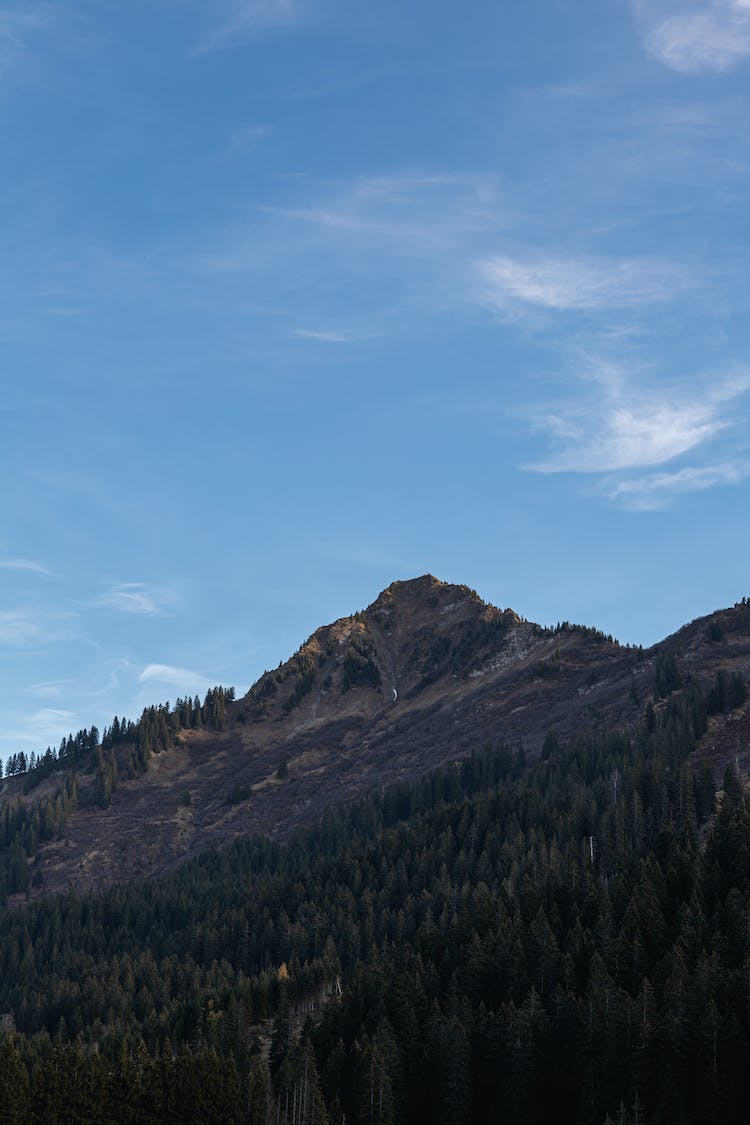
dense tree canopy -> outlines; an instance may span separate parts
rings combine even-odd
[[[413,784],[403,783],[327,815],[283,845],[259,837],[206,853],[166,878],[93,895],[40,901],[0,913],[0,1009],[10,1027],[0,1042],[0,1106],[3,1120],[198,1121],[400,1123],[671,1123],[740,1122],[746,1119],[750,1022],[750,820],[741,779],[730,766],[718,799],[711,766],[690,764],[711,712],[733,707],[745,697],[741,679],[721,676],[711,685],[670,689],[634,735],[600,728],[567,744],[551,731],[540,760],[528,766],[520,748],[488,747]]]

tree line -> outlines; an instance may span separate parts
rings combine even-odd
[[[43,844],[63,837],[69,820],[81,797],[82,780],[93,774],[93,785],[86,787],[87,798],[103,808],[108,807],[120,776],[132,778],[146,772],[154,755],[162,753],[174,746],[184,729],[223,730],[229,721],[228,709],[235,697],[234,688],[216,687],[208,690],[202,704],[199,699],[178,699],[172,708],[169,703],[145,708],[138,722],[117,717],[100,735],[96,725],[62,739],[58,752],[49,747],[43,755],[26,757],[24,751],[11,756],[7,762],[5,785],[15,777],[22,777],[21,793],[8,794],[0,806],[0,909],[4,906],[9,895],[26,892],[32,884],[41,885],[41,868],[35,861]],[[56,774],[60,774],[60,781],[53,793],[26,800],[43,781]]]

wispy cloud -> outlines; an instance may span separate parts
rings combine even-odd
[[[166,600],[161,592],[150,589],[143,583],[124,583],[93,599],[93,605],[123,613],[151,616],[163,614],[166,610]]]
[[[647,511],[660,510],[666,507],[679,495],[691,492],[708,490],[718,486],[738,484],[750,477],[750,462],[747,458],[699,467],[691,466],[674,472],[649,474],[640,478],[623,480],[604,490],[609,498],[632,510]]]
[[[642,29],[646,49],[658,60],[675,71],[687,74],[728,71],[750,56],[750,2],[746,0],[718,0],[690,5],[651,0],[635,0],[635,10]]]
[[[338,232],[345,238],[367,239],[391,251],[395,248],[401,256],[446,250],[481,232],[486,235],[490,226],[499,227],[499,199],[494,179],[487,176],[405,172],[398,174],[360,177],[342,185],[327,197],[306,206],[265,208],[268,213],[331,233]]]
[[[30,715],[28,720],[29,726],[45,732],[53,727],[56,729],[60,724],[64,724],[74,717],[74,712],[65,709],[49,708],[43,708],[34,712]]]
[[[105,492],[96,478],[82,473],[57,469],[49,470],[29,468],[25,475],[31,480],[39,483],[48,488],[64,493],[78,495],[103,507],[119,511],[123,510],[123,504],[119,501],[114,499]]]
[[[5,8],[0,11],[0,79],[7,77],[26,56],[30,40],[49,25],[53,16],[52,8],[48,5],[32,5],[19,8]]]
[[[527,306],[559,311],[588,312],[610,309],[623,309],[668,300],[689,284],[687,276],[680,276],[674,268],[647,261],[607,261],[571,258],[548,258],[522,259],[500,255],[478,262],[475,267],[480,280],[480,299],[488,306],[502,312],[513,312]]]
[[[701,404],[679,404],[655,400],[650,402],[630,403],[610,401],[602,405],[598,404],[578,416],[551,415],[544,421],[548,432],[565,446],[563,451],[531,466],[536,471],[547,473],[563,472],[596,473],[661,464],[686,453],[713,437],[729,423],[717,417],[715,409]]]
[[[191,57],[203,55],[232,46],[237,42],[269,29],[290,26],[298,22],[301,17],[301,10],[298,0],[230,0],[220,5],[221,14],[217,23],[190,52]]]
[[[252,152],[268,137],[274,132],[271,125],[253,125],[240,128],[233,131],[230,137],[226,152],[231,155],[244,154]]]
[[[326,343],[343,344],[355,342],[359,338],[354,335],[331,330],[296,329],[293,334],[296,337]]]
[[[21,610],[0,611],[0,643],[18,647],[24,647],[35,644],[43,640],[45,635],[44,630],[36,617]]]
[[[52,573],[48,568],[39,563],[32,560],[11,558],[9,559],[0,559],[0,569],[33,573],[45,577],[50,577]]]
[[[505,227],[506,219],[494,176],[437,174],[409,171],[385,176],[366,176],[327,184],[295,183],[295,201],[259,207],[250,222],[224,232],[223,237],[188,263],[205,293],[207,275],[214,290],[222,277],[244,308],[262,312],[266,324],[276,314],[287,332],[330,343],[345,343],[390,333],[402,310],[408,307],[409,323],[414,324],[417,311],[474,304],[472,264]],[[347,327],[341,327],[344,302]]]
[[[736,400],[750,390],[750,374],[733,375],[708,387],[695,385],[688,388],[648,386],[618,370],[603,365],[586,379],[589,389],[583,398],[561,410],[547,412],[536,420],[558,448],[557,452],[526,467],[538,472],[612,473],[664,464],[697,449],[737,422]]]
[[[71,642],[81,640],[81,635],[75,612],[64,606],[55,606],[44,610],[37,605],[17,605],[10,609],[0,611],[0,643],[20,648],[39,649],[62,642]]]
[[[64,679],[54,680],[43,681],[31,684],[25,689],[26,693],[37,697],[41,699],[59,699],[66,695],[71,685],[71,681]]]
[[[76,728],[76,713],[67,709],[43,708],[30,713],[18,714],[11,717],[10,722],[4,725],[3,740],[8,754],[20,748],[42,753],[47,745],[52,744],[56,746],[60,739]]]
[[[191,670],[171,665],[155,663],[146,666],[138,677],[140,683],[155,683],[169,685],[183,691],[205,691],[211,686],[211,682],[204,676]]]
[[[0,10],[0,43],[20,44],[26,34],[38,30],[43,27],[50,12],[49,6],[45,5],[37,6],[29,5],[22,8],[5,8]]]
[[[84,705],[78,708],[83,712],[99,709],[101,699],[119,695],[123,692],[123,681],[129,682],[133,679],[131,662],[127,657],[115,656],[102,659],[98,653],[96,663],[87,667],[85,676],[76,675],[63,678],[29,683],[23,690],[25,695],[47,700],[79,698],[84,700]]]
[[[0,734],[0,755],[12,753],[21,746],[42,753],[47,744],[55,745],[70,732],[94,723],[99,726],[110,722],[114,714],[127,713],[135,717],[143,703],[134,698],[132,689],[135,678],[129,660],[123,657],[103,658],[99,654],[95,662],[78,668],[69,677],[25,684],[19,689],[16,710],[11,710]]]

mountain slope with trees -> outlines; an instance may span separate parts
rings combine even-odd
[[[499,745],[335,809],[282,843],[259,836],[212,850],[156,881],[138,881],[100,893],[43,900],[0,913],[0,1007],[7,1030],[0,1038],[0,1111],[6,1121],[268,1122],[367,1125],[493,1123],[584,1125],[737,1122],[746,1120],[750,1008],[750,819],[743,776],[731,762],[717,778],[709,757],[695,755],[718,716],[739,720],[746,704],[744,678],[719,671],[711,682],[655,691],[632,732],[601,725],[569,739],[550,733],[534,763],[518,748]]]
[[[535,760],[550,732],[563,741],[602,724],[633,732],[648,706],[658,709],[671,692],[687,683],[712,684],[720,671],[719,705],[697,752],[708,754],[718,769],[744,754],[750,734],[746,712],[730,707],[733,676],[750,676],[750,606],[745,601],[692,624],[648,651],[621,645],[592,628],[562,623],[547,629],[484,603],[469,587],[447,584],[429,576],[390,585],[367,609],[317,630],[284,665],[263,675],[241,699],[231,689],[217,688],[198,698],[147,708],[137,722],[117,717],[104,731],[84,730],[31,761],[10,760],[10,776],[0,783],[0,896],[15,901],[56,891],[98,889],[119,881],[155,876],[201,853],[204,848],[253,833],[283,837],[340,803],[357,799],[388,783],[413,780],[486,744],[506,744]]]

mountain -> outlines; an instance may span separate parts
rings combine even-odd
[[[0,829],[0,902],[0,1120],[36,1124],[64,1121],[276,1125],[547,1125],[696,1125],[746,1122],[750,1010],[750,803],[748,799],[750,604],[746,601],[690,624],[649,651],[624,647],[592,629],[566,624],[547,630],[485,604],[471,590],[427,577],[390,586],[368,609],[318,630],[285,665],[263,676],[241,700],[224,690],[146,710],[139,720],[81,732],[39,763],[14,762],[1,790]],[[44,896],[54,886],[90,892]]]
[[[48,763],[38,776],[12,776],[0,784],[0,826],[5,815],[5,844],[12,852],[12,816],[23,818],[25,851],[16,853],[9,889],[33,896],[63,890],[83,891],[166,872],[209,846],[253,833],[282,838],[326,809],[397,781],[411,780],[486,745],[505,744],[532,760],[540,755],[546,739],[565,741],[578,732],[604,726],[635,731],[650,705],[658,711],[674,688],[691,680],[710,686],[721,669],[725,693],[733,675],[750,676],[750,604],[744,602],[693,622],[648,651],[622,645],[592,628],[564,623],[551,630],[487,604],[471,589],[426,576],[393,583],[366,609],[318,629],[287,662],[263,675],[240,700],[218,691],[198,710],[190,700],[157,710],[116,737],[68,762]],[[709,755],[719,769],[750,745],[750,715],[747,706],[727,708],[722,698],[696,754]],[[46,817],[56,830],[45,832]]]

